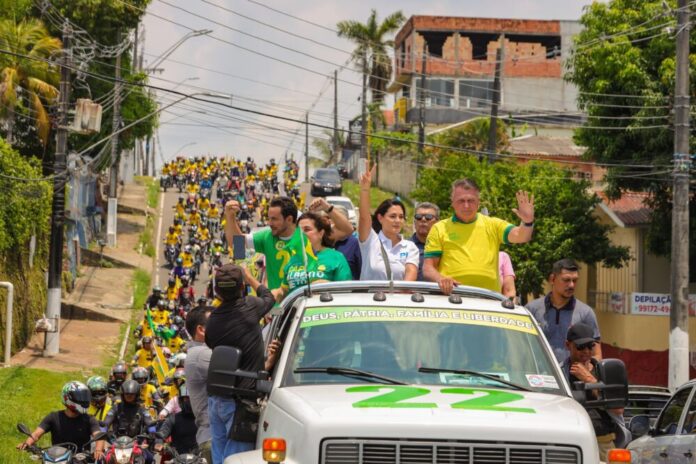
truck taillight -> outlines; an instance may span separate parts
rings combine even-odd
[[[279,463],[285,460],[286,454],[286,443],[284,439],[280,438],[269,438],[263,440],[263,460],[269,463]]]
[[[607,459],[607,464],[631,463],[631,454],[629,450],[623,449],[612,449],[608,452]]]

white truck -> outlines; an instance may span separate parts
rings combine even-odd
[[[442,295],[434,284],[407,282],[349,282],[312,285],[311,291],[296,291],[283,302],[282,313],[273,322],[269,339],[282,339],[282,352],[269,379],[256,381],[260,407],[256,450],[227,457],[225,464],[285,463],[290,464],[400,464],[412,463],[465,464],[564,464],[599,463],[598,448],[588,413],[579,402],[590,388],[603,391],[607,384],[615,384],[602,399],[607,403],[619,400],[626,386],[624,364],[610,359],[599,364],[604,383],[571,387],[563,376],[541,331],[526,309],[506,302],[500,294],[469,287],[457,287],[450,297]],[[264,374],[236,371],[237,355],[216,353],[211,361],[209,385],[233,385],[236,374],[264,379]]]

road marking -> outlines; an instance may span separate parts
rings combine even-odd
[[[163,217],[163,211],[165,192],[162,192],[160,196],[159,213],[158,227],[156,241],[155,271],[155,281],[154,285],[159,287],[160,283],[160,253],[161,237]]]

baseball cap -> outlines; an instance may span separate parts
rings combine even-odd
[[[592,327],[586,324],[582,323],[576,323],[569,328],[566,337],[567,341],[573,342],[577,346],[586,344],[592,342],[596,342],[594,335],[594,331]]]
[[[221,290],[237,288],[242,285],[244,278],[242,269],[238,265],[229,263],[219,267],[214,277],[214,287],[221,289]]]

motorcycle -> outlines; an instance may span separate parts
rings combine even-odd
[[[170,269],[174,268],[176,259],[179,254],[178,248],[174,245],[167,245],[164,252],[165,259]]]
[[[135,439],[124,435],[117,438],[113,441],[106,455],[105,460],[107,464],[144,464],[145,460],[145,455],[144,450],[148,446],[142,442],[149,436],[145,435],[138,435]]]
[[[44,464],[79,464],[91,462],[91,455],[85,452],[93,442],[104,439],[106,434],[102,432],[96,435],[84,445],[83,450],[78,450],[78,446],[73,443],[63,443],[54,445],[44,448],[34,445],[27,447],[26,451],[32,454],[32,460],[39,461]],[[21,423],[17,425],[17,430],[24,435],[31,436],[31,432],[25,424]]]
[[[170,185],[170,176],[165,174],[160,177],[160,186],[163,190],[166,193],[167,189]]]
[[[182,193],[185,187],[185,178],[183,175],[179,174],[176,177],[176,186],[178,189],[178,193]]]
[[[194,453],[179,454],[175,449],[169,446],[165,446],[162,451],[162,458],[161,462],[164,464],[208,464],[207,460],[203,457],[201,452],[197,451]]]

